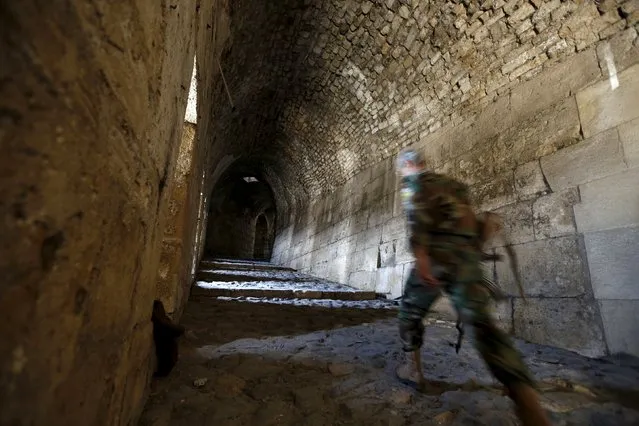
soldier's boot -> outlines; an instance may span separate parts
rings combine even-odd
[[[419,348],[410,352],[405,352],[406,358],[405,362],[397,368],[396,373],[397,377],[402,381],[406,381],[414,383],[417,388],[421,389],[425,386],[425,382],[421,360],[421,352]]]
[[[512,385],[508,390],[510,398],[513,400],[516,406],[516,413],[524,426],[551,426],[550,421],[540,403],[538,395],[536,391],[531,386],[523,384]]]

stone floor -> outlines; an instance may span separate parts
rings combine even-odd
[[[457,337],[452,323],[430,318],[425,338],[423,364],[434,389],[426,395],[396,381],[394,370],[402,358],[397,335],[395,303],[388,301],[291,300],[242,297],[220,298],[205,294],[194,294],[181,321],[189,329],[181,345],[180,361],[169,377],[152,382],[151,395],[140,422],[140,426],[248,425],[517,425],[510,401],[489,374],[472,346],[472,335],[468,336],[458,356],[452,346]],[[516,341],[540,384],[544,405],[557,425],[639,425],[639,364],[634,360],[592,360],[570,352]]]

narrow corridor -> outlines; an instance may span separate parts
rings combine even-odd
[[[153,382],[150,398],[141,421],[140,426],[262,425],[516,425],[510,401],[491,377],[472,346],[471,336],[466,340],[458,356],[452,346],[457,336],[452,323],[434,318],[428,318],[423,360],[427,377],[433,386],[428,393],[420,393],[396,381],[394,371],[402,356],[396,331],[395,304],[388,300],[340,300],[312,299],[316,292],[308,292],[309,298],[283,298],[281,293],[267,294],[263,284],[281,279],[302,280],[311,278],[285,268],[275,268],[263,262],[203,262],[198,282],[181,321],[188,331],[181,347],[180,360],[170,377]],[[517,344],[540,383],[545,408],[551,412],[556,425],[639,425],[639,413],[636,403],[639,392],[639,365],[620,365],[619,361],[589,359],[565,350],[524,343]],[[206,275],[222,282],[222,275],[233,276],[224,294],[221,283],[212,291],[203,287]],[[332,283],[316,281],[317,291],[325,291]],[[261,297],[251,295],[251,285]],[[280,289],[288,282],[280,280]]]

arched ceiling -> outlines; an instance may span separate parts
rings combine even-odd
[[[232,35],[221,64],[234,108],[230,104],[222,83],[218,88],[218,101],[213,107],[217,142],[222,143],[226,152],[251,158],[254,165],[292,192],[314,195],[338,186],[358,171],[393,154],[401,147],[417,141],[447,123],[471,116],[493,99],[552,63],[597,41],[600,33],[618,17],[620,0],[602,0],[598,6],[593,2],[549,0],[294,0],[260,1],[236,0],[230,2]]]

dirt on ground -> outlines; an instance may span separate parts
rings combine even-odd
[[[472,335],[467,338],[458,356],[453,349],[457,334],[451,323],[430,318],[423,349],[424,368],[431,385],[428,392],[421,393],[397,380],[394,371],[403,359],[398,337],[394,310],[339,307],[334,308],[239,301],[197,296],[190,301],[182,321],[189,331],[181,343],[180,359],[171,376],[153,381],[151,395],[140,422],[140,426],[259,425],[517,425],[512,405],[500,386],[489,374],[472,345]],[[527,363],[539,381],[544,405],[557,425],[639,425],[639,368],[606,360],[594,360],[566,351],[519,342],[517,346],[525,355]]]

